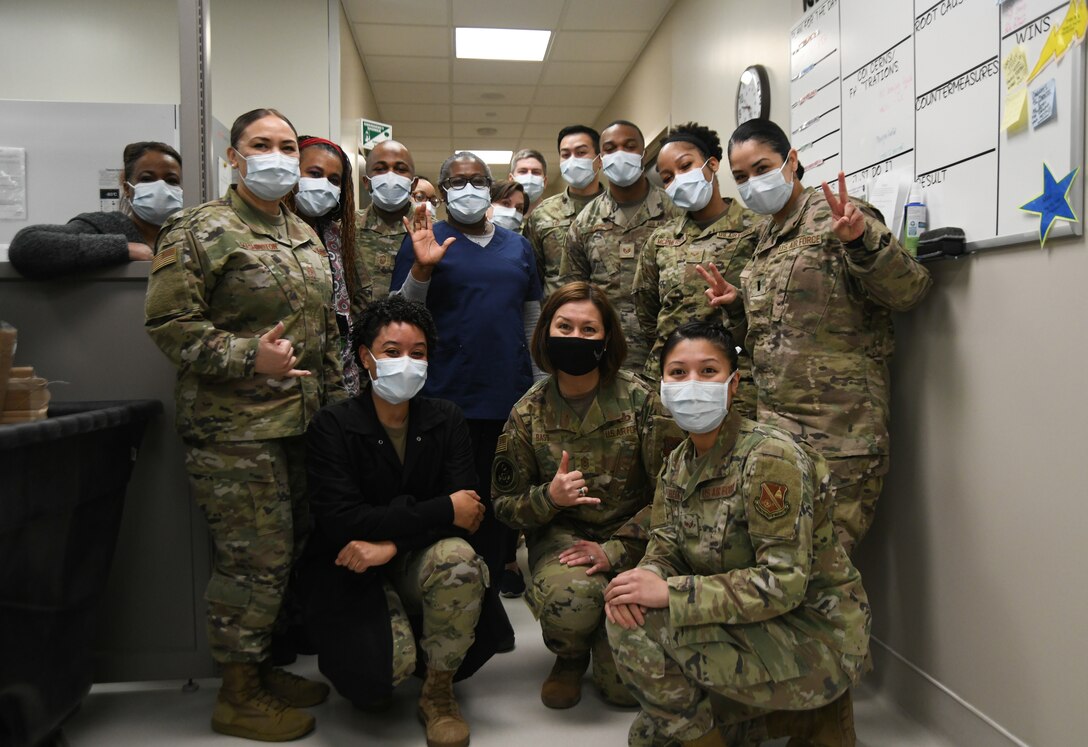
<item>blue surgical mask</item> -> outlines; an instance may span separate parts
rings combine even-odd
[[[265,200],[278,200],[292,190],[298,182],[300,177],[298,158],[278,152],[246,156],[246,175],[242,178],[247,189],[259,198]]]
[[[689,380],[678,382],[661,382],[660,389],[662,403],[678,426],[686,432],[700,434],[712,431],[722,423],[729,411],[729,385],[736,372],[734,371],[725,382]]]
[[[792,180],[787,182],[782,173],[788,160],[778,170],[750,178],[744,183],[737,185],[739,193],[746,206],[755,212],[766,215],[772,215],[782,210],[789,200],[793,190]]]
[[[707,165],[708,159],[701,167],[676,174],[666,189],[666,193],[676,206],[688,211],[697,212],[707,205],[712,195],[712,182],[703,177],[703,168]]]
[[[391,172],[387,172],[369,177],[371,198],[378,207],[389,212],[395,211],[405,206],[410,200],[412,180],[407,177]]]
[[[482,220],[491,204],[490,197],[490,191],[486,188],[475,187],[471,184],[467,184],[459,189],[449,189],[446,193],[446,202],[447,210],[454,219],[463,224],[468,225],[474,224]]]
[[[493,205],[493,211],[492,222],[497,225],[514,232],[518,231],[522,224],[524,216],[521,212],[512,207],[507,207],[499,205]]]
[[[635,183],[643,175],[642,155],[620,150],[602,156],[603,171],[610,182],[620,187],[626,187]]]
[[[535,202],[542,194],[544,190],[544,177],[530,173],[514,174],[514,180],[521,184],[531,203]]]
[[[341,193],[341,189],[326,178],[314,178],[304,177],[299,179],[298,191],[295,196],[295,203],[297,208],[302,215],[315,218],[325,215],[338,207]]]
[[[571,157],[560,162],[560,170],[563,177],[574,189],[583,189],[592,182],[596,174],[593,164],[595,159]]]
[[[182,208],[182,188],[177,185],[170,185],[161,179],[153,182],[142,182],[135,184],[129,184],[133,191],[133,196],[131,200],[132,209],[138,217],[152,225],[161,226],[168,217]]]

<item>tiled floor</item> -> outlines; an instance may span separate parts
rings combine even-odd
[[[472,747],[608,747],[623,745],[634,712],[607,706],[587,683],[581,704],[567,711],[550,711],[539,702],[539,685],[553,661],[541,640],[538,626],[522,600],[506,600],[506,606],[517,633],[517,650],[494,658],[472,678],[457,686],[458,697],[472,729]],[[64,730],[72,747],[132,747],[148,745],[239,745],[245,742],[213,733],[208,724],[218,680],[202,680],[197,692],[183,693],[180,682],[133,683],[96,686]],[[419,684],[414,678],[397,690],[391,711],[379,716],[360,713],[335,694],[328,702],[311,710],[319,722],[316,730],[298,744],[336,746],[347,745],[388,746],[424,744],[423,731],[414,714]],[[863,685],[854,693],[858,744],[867,747],[950,747],[949,743],[925,732]],[[318,677],[315,658],[304,656],[292,669],[301,674]],[[785,739],[767,744],[782,747]]]

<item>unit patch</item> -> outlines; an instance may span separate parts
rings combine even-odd
[[[761,495],[755,505],[757,510],[765,519],[772,520],[778,518],[786,514],[789,509],[789,504],[786,498],[788,487],[780,483],[764,482],[761,485]]]
[[[518,472],[514,463],[507,455],[500,455],[495,458],[493,467],[492,480],[495,487],[504,492],[510,492],[514,490],[518,480],[517,476]]]

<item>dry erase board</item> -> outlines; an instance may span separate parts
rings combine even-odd
[[[1069,20],[1088,10],[1084,0],[1061,3],[1051,0],[914,0],[821,0],[791,29],[791,141],[806,168],[805,183],[815,185],[845,171],[852,194],[866,194],[876,180],[895,174],[905,187],[916,180],[927,202],[930,227],[957,226],[964,229],[971,250],[1039,240],[1039,216],[1018,209],[1042,193],[1044,162],[1058,181],[1084,163],[1085,89],[1085,40],[1069,35]],[[1083,188],[1085,173],[1076,176],[1068,196],[1079,222],[1054,221],[1049,237],[1083,233]]]
[[[178,147],[177,106],[168,104],[98,103],[0,100],[0,147],[25,149],[26,214],[24,219],[0,220],[0,244],[7,244],[18,230],[27,225],[45,223],[63,224],[79,213],[113,209],[120,190],[118,178],[121,170],[123,149],[128,143],[145,140],[160,141]]]

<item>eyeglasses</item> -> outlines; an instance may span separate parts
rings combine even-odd
[[[447,190],[459,190],[470,184],[474,187],[484,189],[491,188],[492,180],[485,176],[476,176],[469,178],[457,176],[453,177],[449,177],[439,184]]]
[[[417,203],[428,202],[435,206],[439,205],[439,200],[437,196],[430,196],[420,191],[411,194],[411,199]]]

